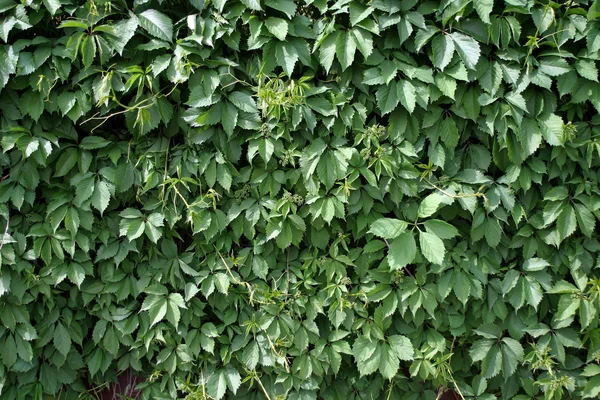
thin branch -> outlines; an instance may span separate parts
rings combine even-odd
[[[261,388],[267,399],[267,400],[271,400],[271,399],[269,395],[261,381],[259,375],[258,377],[258,373],[256,373],[256,377],[259,384]]]

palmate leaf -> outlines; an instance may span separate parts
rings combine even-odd
[[[247,397],[331,398],[331,393],[360,394],[368,398],[421,398],[440,385],[439,368],[453,352],[447,375],[460,378],[462,395],[489,400],[501,391],[504,398],[561,397],[551,381],[567,372],[569,397],[597,398],[595,278],[600,251],[597,246],[599,129],[600,91],[597,54],[600,49],[599,1],[562,3],[521,1],[334,1],[254,0],[91,2],[0,0],[0,397],[12,398],[23,392],[38,398],[78,397],[89,383],[127,369],[162,372],[144,383],[145,396],[168,399],[201,396],[217,399]],[[559,363],[552,374],[535,367],[535,360],[549,358]],[[407,370],[412,377],[409,385],[386,384]]]

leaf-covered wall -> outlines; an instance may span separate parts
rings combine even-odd
[[[600,56],[600,4],[585,0],[336,0],[42,0],[0,0],[0,399],[89,399],[122,371],[142,377],[141,396],[147,399],[436,399],[447,388],[463,399],[595,399],[600,393],[600,244],[595,222],[600,215],[598,172],[600,156],[600,87],[597,63]]]

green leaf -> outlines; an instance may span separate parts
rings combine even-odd
[[[594,377],[589,379],[584,389],[582,394],[584,399],[585,398],[597,398],[600,394],[600,376],[596,376]]]
[[[356,47],[361,53],[365,59],[369,57],[372,53],[374,47],[371,33],[359,28],[356,28],[349,31],[352,36],[353,34],[353,39],[355,42]]]
[[[574,204],[578,225],[583,234],[587,237],[591,237],[595,231],[596,219],[589,209],[585,206],[581,204]]]
[[[372,223],[369,231],[367,232],[377,236],[381,237],[385,239],[393,239],[397,237],[406,230],[408,224],[404,221],[399,220],[390,218],[380,218]]]
[[[523,270],[529,272],[540,271],[551,265],[547,262],[547,261],[541,258],[531,258],[527,260],[526,260],[524,264],[523,265]]]
[[[419,232],[419,239],[421,252],[425,258],[429,261],[434,264],[442,264],[444,259],[445,253],[445,247],[443,241],[439,237],[434,234],[430,232]]]
[[[91,202],[92,206],[98,210],[102,215],[108,206],[110,199],[110,191],[107,183],[101,180],[97,180],[95,184],[93,193],[91,197]]]
[[[473,6],[482,21],[487,24],[490,24],[490,14],[493,9],[493,0],[477,0],[473,2]]]
[[[219,370],[214,372],[208,379],[206,387],[207,392],[213,399],[219,400],[224,397],[227,387],[227,382],[226,375],[223,370]]]
[[[357,2],[351,2],[349,6],[349,11],[350,21],[353,26],[359,23],[370,16],[375,9],[372,7],[368,7]]]
[[[255,370],[257,364],[259,360],[259,349],[256,341],[251,341],[244,349],[241,357],[244,364],[250,371]]]
[[[438,68],[443,71],[448,65],[452,59],[455,51],[455,45],[449,34],[442,34],[435,37],[432,41],[433,64]]]
[[[376,93],[377,105],[380,110],[382,115],[388,114],[393,111],[398,105],[400,100],[398,94],[397,84],[394,80],[388,85],[384,85],[380,86]]]
[[[561,146],[565,144],[566,138],[564,134],[563,127],[564,126],[562,118],[555,114],[547,114],[540,117],[540,126],[542,134],[547,143],[553,146]]]
[[[162,320],[166,315],[168,309],[167,302],[167,298],[161,298],[152,305],[149,309],[149,314],[151,326],[155,325]]]
[[[485,223],[485,237],[486,241],[490,247],[495,248],[500,243],[502,235],[502,230],[499,223],[497,219],[493,218],[488,218]]]
[[[406,337],[402,335],[393,335],[388,337],[388,342],[391,349],[400,360],[409,361],[414,359],[414,349],[412,344],[410,340]]]
[[[420,203],[418,211],[418,218],[425,218],[430,216],[434,214],[437,210],[443,198],[438,194],[434,192],[429,195]]]
[[[255,100],[248,94],[239,91],[235,91],[228,94],[228,99],[239,109],[245,112],[253,113],[257,112],[257,108]]]
[[[471,69],[475,69],[481,53],[479,45],[476,40],[471,37],[466,35],[459,32],[454,32],[448,36],[450,36],[454,43],[457,51],[461,58],[467,68]]]
[[[347,31],[340,31],[337,36],[336,41],[336,55],[342,67],[342,71],[349,67],[354,62],[354,58],[357,46],[353,35]]]
[[[260,5],[260,0],[241,0],[242,3],[249,8],[253,10],[257,10],[258,11],[262,10],[261,6]]]
[[[277,61],[278,65],[282,66],[283,69],[286,74],[291,77],[293,73],[295,64],[296,64],[299,58],[298,52],[294,46],[289,43],[285,42],[278,42],[275,47],[275,54]]]
[[[336,47],[337,37],[339,33],[336,31],[327,35],[323,41],[320,45],[319,50],[319,61],[324,68],[328,74],[331,68],[336,52]]]
[[[400,102],[404,108],[406,108],[409,113],[413,114],[416,104],[416,91],[413,85],[410,81],[406,80],[399,80],[397,87],[397,92]]]
[[[291,0],[270,0],[264,4],[268,7],[275,9],[284,13],[288,16],[291,20],[296,13],[297,7],[295,3]]]
[[[372,341],[364,337],[359,337],[354,343],[352,350],[352,353],[356,361],[359,372],[361,376],[372,374],[374,372],[379,368],[381,355],[381,350],[375,341]]]
[[[580,59],[575,64],[575,68],[580,76],[595,82],[598,82],[598,70],[594,60]]]
[[[563,240],[572,235],[575,231],[577,226],[577,222],[575,212],[573,208],[570,204],[565,204],[561,213],[558,217],[556,225],[558,233],[562,241]]]
[[[265,22],[265,26],[270,33],[274,36],[281,41],[284,41],[288,33],[288,22],[280,18],[273,17],[269,17]]]
[[[458,230],[453,226],[444,221],[435,219],[431,219],[424,222],[426,229],[437,236],[442,239],[450,239],[456,236],[460,236]]]
[[[159,39],[165,40],[172,43],[173,35],[173,24],[170,18],[161,12],[153,9],[149,9],[137,15],[140,26],[144,29],[151,35]]]
[[[389,246],[388,257],[388,261],[391,269],[393,270],[400,269],[413,262],[416,255],[416,243],[413,234],[410,232],[403,232],[392,241]]]
[[[64,326],[61,322],[58,322],[55,327],[54,332],[53,339],[53,343],[57,350],[65,357],[67,356],[70,351],[71,347],[71,337],[68,330]]]

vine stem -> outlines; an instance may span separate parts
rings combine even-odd
[[[256,373],[257,382],[258,382],[261,388],[267,399],[267,400],[271,400],[271,399],[263,384],[258,375],[258,373]]]

